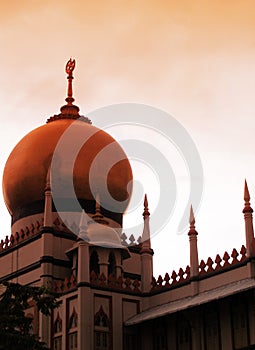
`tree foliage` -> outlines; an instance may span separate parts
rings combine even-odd
[[[53,293],[47,288],[43,286],[41,287],[26,286],[15,283],[4,282],[1,286],[2,294],[0,291],[0,350],[44,350],[48,349],[44,343],[37,336],[30,331],[33,323],[33,319],[26,315],[25,311],[32,305],[36,306],[38,312],[42,312],[46,316],[50,315],[52,310],[59,305]]]

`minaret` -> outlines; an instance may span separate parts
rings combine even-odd
[[[142,237],[142,245],[140,253],[141,255],[141,271],[142,291],[145,292],[149,292],[151,288],[151,284],[153,275],[153,250],[151,249],[150,232],[150,227],[149,223],[150,215],[148,207],[148,203],[147,196],[145,193],[144,202],[144,210],[143,215],[144,221],[144,225]]]
[[[90,282],[89,269],[89,263],[90,259],[89,250],[89,239],[87,233],[87,216],[84,210],[82,210],[80,221],[79,234],[80,241],[79,239],[78,244],[78,280],[77,278],[78,283],[85,282]]]
[[[90,260],[89,247],[89,240],[87,232],[87,215],[83,209],[80,217],[79,234],[79,239],[77,243],[78,247],[78,271],[77,275],[78,297],[79,321],[78,344],[78,349],[90,349],[91,346],[93,327],[91,327],[91,320],[93,300],[89,285],[90,280],[89,267]]]
[[[244,199],[245,205],[243,211],[245,224],[246,244],[247,257],[249,257],[253,254],[252,243],[254,239],[253,219],[253,210],[250,205],[250,196],[246,180],[245,179],[244,190]]]
[[[190,277],[191,279],[198,276],[199,272],[198,252],[197,243],[197,236],[198,234],[195,228],[195,219],[192,205],[191,204],[190,211],[190,216],[189,221],[190,225],[190,229],[188,233],[190,246]]]
[[[41,275],[42,283],[45,285],[52,280],[53,274],[53,268],[52,261],[46,260],[48,259],[44,257],[53,257],[53,252],[54,246],[53,236],[54,230],[52,226],[52,197],[50,181],[50,169],[49,167],[46,178],[45,195],[44,218],[44,225],[41,231],[42,236],[41,257]]]
[[[45,194],[45,198],[44,215],[44,227],[52,227],[52,196],[50,178],[50,167],[49,167],[46,178]]]
[[[41,254],[40,258],[41,264],[41,272],[40,274],[41,284],[45,286],[49,286],[52,281],[53,275],[53,262],[52,264],[54,253],[53,255],[54,245],[54,238],[53,236],[54,230],[52,226],[52,196],[50,180],[50,167],[49,167],[46,178],[45,194],[44,217],[44,225],[41,231],[41,243],[42,241],[41,250]],[[39,325],[40,323],[39,331],[39,335],[42,340],[48,345],[50,344],[50,329],[49,327],[50,317],[39,313]]]

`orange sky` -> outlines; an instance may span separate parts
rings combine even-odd
[[[244,241],[242,210],[243,180],[247,177],[253,199],[255,194],[255,98],[255,0],[236,0],[108,1],[34,1],[10,1],[1,3],[0,22],[1,64],[0,113],[2,125],[0,162],[3,167],[9,153],[22,136],[35,127],[44,123],[48,116],[57,113],[65,98],[66,88],[64,65],[71,55],[77,59],[75,74],[75,98],[83,114],[102,106],[122,102],[144,103],[163,109],[175,117],[188,131],[196,143],[202,159],[205,175],[205,192],[201,208],[197,216],[197,229],[199,233],[199,254],[201,259],[240,246]],[[188,237],[175,235],[174,227],[170,226],[153,240],[153,246],[156,252],[156,272],[167,272],[163,264],[167,261],[167,270],[188,264]],[[9,234],[9,219],[2,203],[0,236]],[[162,250],[162,240],[170,251]],[[158,252],[161,248],[160,258]]]

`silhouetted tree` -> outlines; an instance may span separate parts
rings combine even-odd
[[[47,288],[43,286],[39,287],[26,286],[15,283],[4,282],[0,287],[0,350],[44,350],[48,349],[45,344],[46,343],[41,342],[37,335],[31,333],[31,329],[33,321],[32,317],[26,316],[25,312],[31,305],[32,302],[36,306],[38,311],[40,311],[45,315],[50,315],[52,310],[59,305],[53,293]]]

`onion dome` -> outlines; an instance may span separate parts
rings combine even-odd
[[[66,72],[68,76],[68,95],[66,99],[67,104],[60,108],[60,113],[48,119],[46,124],[28,133],[16,146],[11,153],[6,163],[3,178],[3,192],[6,205],[12,217],[13,223],[21,218],[38,213],[43,213],[44,201],[44,192],[48,170],[51,168],[51,179],[55,180],[55,190],[51,183],[54,204],[56,198],[61,198],[61,208],[52,208],[56,211],[80,211],[82,206],[87,213],[93,213],[95,206],[95,198],[94,194],[96,189],[100,196],[103,215],[117,222],[122,225],[122,215],[128,205],[129,195],[128,186],[132,180],[132,171],[127,156],[117,141],[104,131],[92,125],[89,119],[80,115],[78,106],[73,105],[74,99],[72,93],[72,74],[75,64],[75,60],[69,60],[66,66]],[[70,183],[74,191],[70,191]],[[76,207],[78,202],[81,207]],[[75,198],[72,197],[75,192]]]

